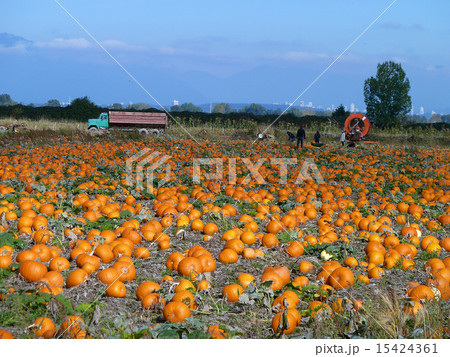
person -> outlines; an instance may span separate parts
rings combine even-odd
[[[318,130],[317,130],[314,136],[315,143],[318,144],[319,144],[320,138],[320,134]]]
[[[299,148],[299,144],[301,144],[301,148],[303,149],[303,140],[306,139],[306,135],[304,130],[303,127],[300,127],[297,132],[297,149]]]
[[[340,135],[340,140],[342,144],[342,146],[345,146],[346,138],[346,134],[345,130],[342,130],[341,137]]]
[[[288,138],[289,138],[289,142],[295,142],[295,136],[292,132],[288,131],[287,130]]]

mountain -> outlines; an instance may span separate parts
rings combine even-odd
[[[4,32],[6,33],[0,33],[0,46],[7,47],[12,47],[19,44],[31,44],[32,42],[22,37],[11,34]]]

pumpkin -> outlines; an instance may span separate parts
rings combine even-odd
[[[64,278],[60,272],[54,271],[48,271],[40,281],[46,282],[49,285],[55,287],[63,287],[64,283]]]
[[[273,300],[272,305],[272,311],[275,312],[279,312],[283,310],[287,307],[288,308],[296,308],[297,303],[295,299],[291,296],[282,294]]]
[[[383,269],[380,267],[372,267],[368,272],[368,278],[373,279],[378,279],[382,278],[385,274]]]
[[[177,301],[185,303],[191,310],[195,310],[197,307],[197,303],[195,298],[193,294],[188,290],[183,290],[178,292],[173,296],[171,301]]]
[[[21,263],[27,260],[32,260],[34,261],[39,259],[39,256],[34,252],[30,250],[25,250],[21,252],[16,256],[16,261],[17,263]]]
[[[353,286],[354,282],[354,277],[353,272],[349,269],[345,267],[339,267],[333,271],[327,280],[327,283],[333,287],[335,289],[340,289],[345,288],[351,286]]]
[[[228,337],[227,333],[217,325],[212,325],[208,327],[207,333],[211,338],[216,339],[227,339]]]
[[[208,235],[212,235],[216,233],[218,233],[219,230],[217,225],[214,223],[207,223],[203,228],[203,233]]]
[[[94,251],[94,255],[100,258],[103,263],[107,264],[111,263],[114,259],[114,254],[110,245],[108,244],[101,244],[96,247]]]
[[[70,269],[70,263],[66,258],[62,257],[56,257],[52,259],[49,264],[49,270],[52,271],[62,272],[66,270]]]
[[[109,297],[122,298],[126,296],[127,289],[126,288],[125,284],[119,280],[117,280],[113,282],[106,288],[106,295]]]
[[[238,254],[234,250],[227,248],[225,249],[223,249],[219,255],[219,261],[223,263],[224,264],[230,264],[235,263],[237,262],[239,258]]]
[[[119,273],[116,269],[112,268],[108,268],[98,271],[98,272],[96,276],[98,280],[105,284],[110,284],[115,281],[119,279]]]
[[[50,249],[47,245],[43,244],[35,244],[31,249],[31,251],[35,253],[39,256],[39,260],[44,263],[49,261],[51,258],[51,253]]]
[[[433,299],[434,299],[435,295],[433,291],[427,286],[423,285],[419,285],[412,289],[409,293],[410,298],[418,300],[422,300],[429,301]]]
[[[284,266],[279,265],[274,267],[270,266],[265,269],[263,273],[273,272],[279,275],[282,279],[283,285],[285,285],[289,283],[290,281],[290,272],[288,268]]]
[[[136,291],[136,296],[139,301],[140,301],[147,295],[158,291],[162,288],[161,287],[160,285],[152,281],[145,281],[139,285]]]
[[[199,256],[198,255],[198,260],[199,260],[202,266],[203,273],[210,272],[214,272],[216,268],[216,263],[213,257],[209,254],[203,254]]]
[[[275,315],[272,320],[272,329],[275,334],[280,332],[286,335],[290,334],[299,326],[301,318],[298,314],[294,312],[294,310],[298,312],[296,309],[288,309],[287,312],[280,312]],[[284,319],[284,314],[286,314],[286,319]]]
[[[39,280],[43,278],[48,271],[46,266],[43,263],[30,260],[29,260],[22,262],[19,268],[19,272],[22,277],[26,280],[30,282],[34,282]]]
[[[165,303],[163,297],[158,293],[152,293],[145,295],[141,302],[142,307],[146,309],[159,309],[164,307]]]
[[[0,255],[0,268],[9,268],[12,262],[12,256],[8,255]]]
[[[178,252],[173,252],[175,253],[171,253],[166,262],[166,267],[169,269],[173,270],[177,270],[179,262],[185,258],[185,257],[182,253]]]
[[[279,241],[275,234],[271,233],[275,230],[272,229],[270,233],[265,234],[262,239],[262,243],[264,247],[269,248],[273,248],[279,245]],[[275,221],[270,221],[273,222]]]
[[[276,273],[272,271],[268,272],[265,272],[261,277],[260,282],[262,283],[266,281],[272,281],[270,288],[273,290],[277,290],[281,289],[284,285],[282,277]]]
[[[2,329],[0,329],[0,339],[14,339],[14,337],[9,331]]]
[[[287,254],[291,257],[297,257],[301,256],[304,252],[304,247],[301,243],[297,241],[294,241],[290,243],[290,244],[285,250]]]
[[[176,301],[172,301],[167,304],[164,309],[163,314],[165,321],[169,321],[173,323],[177,323],[182,322],[188,317],[190,317],[190,310],[187,305],[182,302]]]
[[[236,239],[232,239],[226,242],[224,246],[224,249],[230,249],[234,250],[237,254],[241,254],[243,251],[245,247],[244,243],[238,238],[234,238]]]
[[[241,295],[244,291],[243,287],[241,285],[235,284],[232,284],[225,286],[222,291],[222,295],[227,301],[232,302],[237,302],[239,299],[239,295]]]
[[[43,337],[46,331],[55,329],[55,326],[53,322],[50,318],[44,317],[39,317],[34,321],[32,329],[36,336],[37,337]]]
[[[250,274],[244,273],[243,273],[239,275],[237,279],[244,288],[245,290],[250,284],[254,284],[256,281],[254,276]]]
[[[201,262],[198,258],[192,257],[187,257],[182,260],[179,263],[177,268],[177,272],[181,275],[187,276],[190,277],[195,277],[203,272],[203,267]]]
[[[88,273],[82,269],[76,269],[69,274],[66,279],[66,284],[67,288],[78,286],[85,282],[88,278]]]
[[[195,287],[191,281],[187,279],[183,278],[178,280],[178,284],[176,286],[174,290],[175,293],[185,290],[190,289],[195,290]]]
[[[124,261],[119,261],[119,260],[114,263],[112,267],[118,271],[119,275],[118,279],[123,282],[124,281],[131,281],[135,279],[136,275],[136,271],[133,263],[132,262]]]

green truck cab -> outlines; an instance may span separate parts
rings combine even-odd
[[[88,119],[88,128],[92,130],[91,128],[103,129],[107,129],[109,126],[109,118],[108,113],[101,113],[98,118],[92,119]]]

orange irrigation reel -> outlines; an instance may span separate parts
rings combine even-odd
[[[348,141],[360,141],[369,133],[370,127],[370,122],[368,118],[362,114],[353,114],[346,118],[345,127],[346,137]]]

